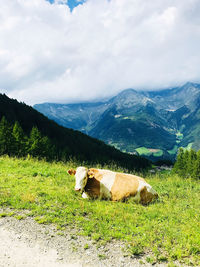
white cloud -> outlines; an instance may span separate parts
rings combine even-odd
[[[66,5],[68,1],[69,0],[54,0],[54,3],[57,4],[62,4]]]
[[[77,6],[72,13],[67,5],[58,4],[66,0],[58,0],[52,5],[45,0],[14,0],[10,1],[0,0],[0,91],[29,104],[45,102],[67,102],[93,99],[112,95],[125,88],[147,89],[168,87],[189,81],[200,81],[200,70],[199,66],[200,58],[200,0],[195,0],[110,0],[88,0],[85,4]]]

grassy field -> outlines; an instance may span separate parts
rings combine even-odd
[[[126,243],[129,253],[136,255],[146,254],[150,252],[151,256],[147,256],[146,260],[151,263],[160,262],[167,262],[170,264],[177,260],[182,263],[200,266],[200,199],[199,195],[200,189],[200,181],[189,179],[185,180],[169,174],[157,175],[150,177],[146,177],[147,181],[152,185],[159,194],[160,197],[158,201],[148,206],[144,206],[134,203],[130,198],[126,203],[95,200],[86,200],[82,199],[80,194],[74,191],[74,178],[67,174],[67,170],[72,167],[75,167],[75,163],[70,162],[66,164],[62,163],[48,163],[44,161],[39,161],[31,159],[22,160],[5,157],[0,157],[0,207],[9,207],[13,209],[13,213],[9,214],[3,213],[0,216],[14,216],[19,219],[23,219],[23,216],[17,215],[17,211],[24,209],[31,211],[25,216],[33,216],[37,222],[46,224],[51,223],[56,224],[60,232],[67,227],[72,227],[77,229],[77,234],[88,236],[98,242],[108,242],[114,239],[120,239]]]
[[[140,147],[136,149],[135,149],[138,153],[140,155],[150,156],[152,154],[149,150],[148,148],[144,147]]]
[[[148,156],[161,157],[163,155],[163,151],[160,149],[151,149],[144,147],[140,147],[136,149],[135,149],[138,153],[139,155],[144,156]]]

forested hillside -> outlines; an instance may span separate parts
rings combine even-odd
[[[17,155],[18,153],[28,153],[35,156],[42,157],[53,160],[63,160],[65,161],[72,157],[81,162],[89,162],[90,164],[97,163],[104,164],[113,163],[130,170],[137,170],[145,168],[150,165],[149,161],[140,157],[123,153],[112,147],[107,145],[103,142],[74,130],[65,128],[50,120],[40,113],[31,107],[17,101],[9,98],[5,95],[0,94],[0,115],[1,125],[0,129],[1,139],[1,154]],[[19,152],[16,147],[20,145],[16,140],[24,142],[24,146],[19,146],[26,150],[24,152]],[[7,149],[6,146],[6,141],[7,143]]]
[[[17,121],[13,124],[8,123],[4,116],[0,122],[0,155],[7,155],[11,156],[24,157],[29,154],[34,157],[41,158],[45,158],[49,160],[55,159],[56,153],[56,148],[47,136],[42,136],[37,127],[33,127],[28,137],[24,132],[20,125]]]

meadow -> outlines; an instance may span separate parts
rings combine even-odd
[[[199,266],[200,262],[200,181],[192,179],[184,179],[169,173],[163,173],[152,175],[146,175],[146,180],[152,185],[159,195],[159,200],[147,206],[134,203],[131,198],[126,202],[117,202],[94,200],[86,200],[82,198],[80,193],[74,191],[74,178],[67,174],[67,169],[78,166],[78,163],[71,161],[64,163],[49,163],[43,160],[40,161],[29,157],[25,159],[21,159],[5,157],[0,157],[0,208],[11,208],[12,212],[6,212],[0,213],[0,217],[7,216],[13,216],[18,219],[22,219],[26,216],[32,216],[36,222],[43,224],[55,224],[61,233],[66,229],[73,228],[77,229],[77,235],[84,235],[94,240],[97,244],[108,242],[115,239],[124,241],[129,254],[138,256],[142,255],[146,255],[146,261],[151,263],[162,262],[173,265],[174,261],[183,264]],[[108,166],[105,168],[117,170],[122,172],[125,170],[119,169],[115,166]],[[22,210],[30,211],[20,216]]]

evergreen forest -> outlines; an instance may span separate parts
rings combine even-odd
[[[37,127],[33,127],[29,135],[27,137],[17,120],[14,124],[10,124],[4,116],[0,123],[0,155],[7,155],[11,156],[24,157],[29,154],[34,157],[41,158],[46,158],[47,160],[51,160],[55,158],[56,152],[55,147],[47,136],[43,136],[40,132]]]
[[[173,172],[178,174],[180,177],[185,178],[189,178],[191,177],[196,179],[200,179],[200,150],[197,152],[192,149],[188,150],[181,148],[180,147],[179,152],[176,161],[174,165]]]

